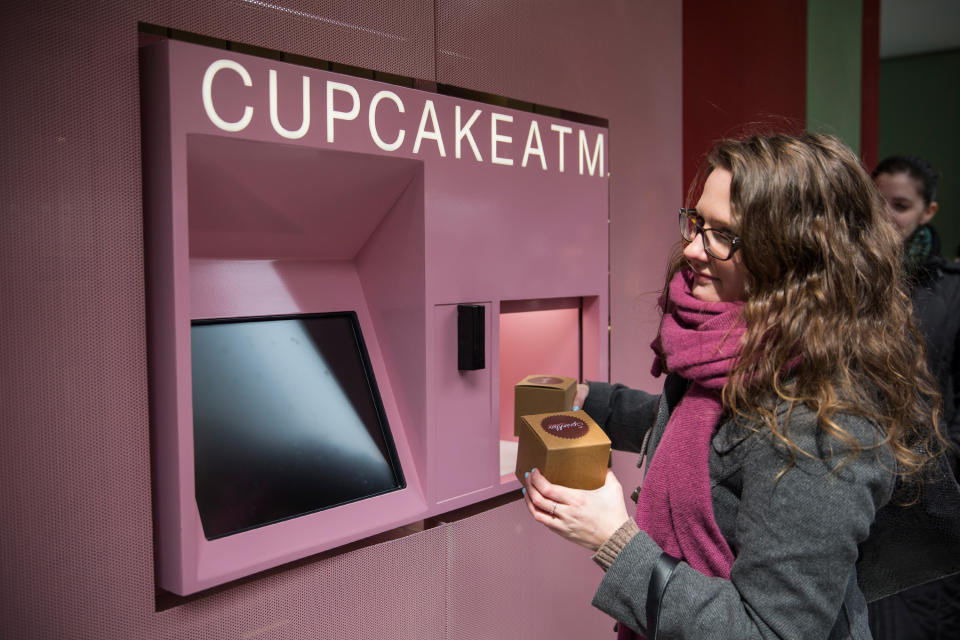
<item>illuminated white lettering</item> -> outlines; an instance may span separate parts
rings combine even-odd
[[[327,132],[326,137],[328,143],[334,142],[334,120],[354,120],[359,113],[359,94],[353,86],[346,84],[332,81],[328,81],[326,89],[326,106],[327,110],[326,123]],[[348,111],[337,111],[334,107],[334,91],[346,92],[351,98],[353,104]]]
[[[470,129],[481,113],[480,109],[475,110],[465,125],[461,127],[461,109],[460,105],[456,105],[455,110],[455,156],[457,159],[461,158],[461,142],[463,138],[466,138],[472,149],[476,160],[482,162],[482,157],[478,147]]]
[[[300,128],[294,131],[284,128],[279,121],[278,108],[277,81],[277,71],[269,69],[269,101],[270,121],[275,131],[282,136],[289,139],[298,139],[304,136],[310,127],[310,88],[309,77],[305,75],[302,78],[302,102],[303,116]]]
[[[366,108],[369,141],[357,139],[359,123],[350,128],[351,144],[362,143],[383,152],[394,153],[408,150],[408,123],[406,103],[414,101],[413,112],[422,103],[422,111],[412,148],[412,154],[420,154],[425,141],[435,141],[440,158],[446,158],[445,137],[453,136],[456,160],[471,156],[477,162],[486,162],[474,128],[486,114],[482,105],[442,98],[443,120],[439,118],[435,100],[390,89],[374,90],[368,103],[362,103],[360,91],[349,83],[332,80],[318,73],[302,74],[301,100],[296,100],[296,86],[280,86],[282,69],[268,69],[268,82],[256,87],[267,95],[245,90],[235,83],[234,73],[247,89],[255,87],[250,73],[240,62],[221,58],[208,65],[202,77],[201,92],[202,106],[210,122],[219,129],[230,132],[239,132],[250,127],[256,109],[268,108],[270,124],[278,136],[290,140],[302,139],[309,134],[312,120],[312,104],[311,86],[315,87],[318,78],[325,83],[326,143],[335,144],[337,121],[358,121],[361,108]],[[522,116],[518,123],[515,114],[490,112],[489,163],[511,167],[517,165],[516,157],[521,156],[519,166],[525,169],[539,163],[541,171],[556,170],[563,175],[565,171],[568,138],[576,137],[579,174],[605,178],[606,130],[584,129],[557,123],[549,124],[550,131],[556,134],[557,155],[548,159],[547,153],[553,153],[553,144],[548,139],[545,149],[541,122],[533,117]],[[515,127],[518,132],[525,122],[528,128],[522,155],[513,147]],[[302,115],[298,128],[288,128],[281,123],[280,104],[282,99],[286,125],[296,124],[295,104],[301,103]],[[218,82],[218,103],[214,105],[213,82]],[[219,73],[225,70],[231,71],[225,80]],[[392,102],[394,106],[384,106],[384,102]]]
[[[497,152],[497,145],[501,142],[507,144],[512,143],[512,136],[498,135],[497,126],[497,122],[502,122],[513,123],[513,117],[508,115],[496,113],[491,113],[491,163],[510,166],[513,166],[513,159],[500,157]]]
[[[592,159],[588,157],[588,145],[585,131],[581,129],[579,133],[579,172],[582,176],[584,172],[584,159],[587,163],[589,173],[592,177],[595,173],[595,169],[599,163],[599,175],[603,177],[603,134],[599,132],[595,144]]]
[[[445,150],[438,123],[433,101],[428,99],[425,103],[413,149],[413,153],[419,153],[420,145],[423,139],[431,139],[437,142],[439,153],[441,157],[445,157]],[[429,116],[433,130],[428,132],[425,127],[428,116]]]
[[[560,125],[552,124],[550,128],[553,131],[558,133],[559,151],[559,161],[558,168],[560,173],[565,172],[565,144],[564,135],[572,133],[572,128]]]
[[[380,101],[384,99],[389,99],[396,105],[399,112],[404,113],[405,109],[401,99],[394,92],[383,90],[377,93],[373,98],[370,104],[368,118],[369,128],[371,136],[375,144],[380,148],[386,151],[394,151],[400,147],[405,137],[405,129],[400,129],[396,138],[393,143],[388,143],[382,140],[377,129],[376,122],[377,107]]]
[[[547,166],[538,124],[536,120],[532,120],[528,134],[521,166],[526,167],[530,155],[537,155],[540,159],[542,169],[547,171]],[[531,143],[535,140],[535,147]]]
[[[252,78],[246,69],[238,63],[227,59],[220,59],[210,64],[204,74],[202,82],[202,101],[205,112],[212,123],[220,129],[231,132],[242,131],[250,122],[253,115],[253,107],[248,105],[244,107],[243,115],[237,122],[229,122],[221,118],[213,106],[212,93],[212,86],[214,77],[221,69],[229,69],[235,71],[241,78],[245,87],[252,87]]]

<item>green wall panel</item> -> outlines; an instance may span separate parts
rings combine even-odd
[[[859,154],[860,136],[863,8],[861,0],[807,0],[807,130],[837,135]]]
[[[951,258],[956,257],[960,240],[960,109],[960,48],[949,51],[881,60],[880,70],[879,151],[880,158],[895,154],[918,155],[927,159],[941,175],[937,198],[941,208],[932,222],[941,235],[944,256]]]

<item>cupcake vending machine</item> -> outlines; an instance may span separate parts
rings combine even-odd
[[[153,472],[158,586],[182,596],[518,489],[512,401],[513,383],[532,373],[607,379],[608,134],[602,127],[183,42],[163,41],[141,49],[145,228]]]

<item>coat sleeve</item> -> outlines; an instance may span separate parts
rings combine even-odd
[[[768,435],[756,433],[745,440],[738,459],[742,466],[742,487],[730,541],[735,557],[730,580],[704,576],[682,561],[665,590],[659,625],[664,638],[700,638],[717,637],[747,639],[801,638],[826,638],[838,625],[841,629],[849,623],[841,617],[844,602],[856,601],[858,611],[865,611],[866,604],[856,585],[855,565],[859,544],[867,535],[877,509],[888,500],[893,482],[891,456],[883,449],[869,450],[840,466],[844,452],[835,439],[833,454],[816,445],[814,436],[802,437],[800,431],[812,431],[809,425],[791,425],[791,436],[804,450],[822,453],[819,460],[802,456],[784,472],[785,453]],[[592,604],[641,633],[645,624],[645,606],[649,576],[661,549],[643,530],[628,543],[605,574]],[[863,443],[874,443],[875,429],[868,421],[856,417],[843,426]]]
[[[620,384],[610,384],[598,382],[589,382],[589,393],[582,409],[601,427],[611,440],[613,448],[624,451],[640,452],[644,436],[655,421],[660,396],[627,387]]]

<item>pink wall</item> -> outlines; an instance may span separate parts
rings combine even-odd
[[[365,2],[81,2],[61,1],[4,6],[0,19],[0,111],[4,116],[0,147],[0,225],[0,306],[4,330],[0,336],[0,506],[4,515],[0,543],[0,626],[10,638],[290,638],[603,637],[611,623],[587,604],[598,573],[582,551],[535,528],[516,500],[457,521],[436,520],[436,526],[396,539],[317,556],[174,606],[154,594],[149,427],[147,391],[137,22],[144,22],[300,55],[477,90],[604,117],[610,122],[611,308],[611,377],[651,389],[646,353],[656,320],[652,310],[673,228],[672,211],[680,188],[680,4],[621,0],[602,5],[571,0],[526,3],[469,1]],[[623,480],[634,462],[628,455],[614,461]]]
[[[580,359],[580,345],[577,339],[580,312],[578,306],[562,306],[555,308],[508,312],[502,306],[499,317],[500,382],[498,391],[500,403],[498,420],[501,439],[516,441],[515,426],[514,395],[516,383],[535,372],[550,372],[550,374],[579,379]]]

